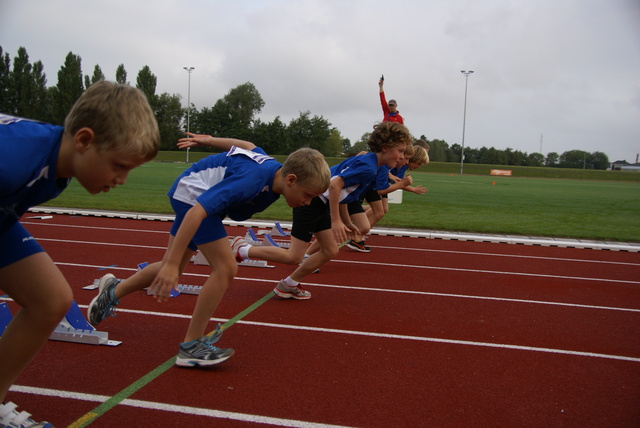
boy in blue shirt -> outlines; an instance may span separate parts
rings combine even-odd
[[[358,228],[351,222],[347,207],[352,202],[360,200],[360,196],[374,184],[379,168],[386,168],[387,173],[389,166],[395,166],[402,157],[407,144],[411,144],[412,138],[405,125],[394,122],[384,122],[376,125],[368,141],[371,152],[349,158],[331,168],[331,179],[329,189],[321,195],[313,199],[310,205],[294,208],[291,244],[288,249],[281,248],[249,245],[242,237],[235,238],[232,245],[237,259],[259,259],[288,264],[300,265],[292,274],[278,283],[273,292],[280,297],[301,300],[310,299],[311,293],[300,286],[302,279],[338,254],[338,244],[346,241],[349,235],[355,233],[365,234],[370,230],[365,222]],[[312,236],[316,236],[314,244],[309,247]],[[300,264],[305,256],[305,252],[312,254]]]
[[[31,207],[53,199],[65,189],[72,178],[76,178],[83,187],[93,195],[124,184],[130,170],[155,157],[159,147],[160,138],[157,123],[145,96],[138,89],[125,85],[104,81],[94,84],[81,95],[67,116],[63,127],[0,114],[0,288],[22,307],[9,324],[0,339],[0,401],[4,400],[10,386],[46,342],[54,329],[69,309],[73,296],[69,284],[49,256],[18,220]],[[14,403],[3,403],[0,407],[0,426],[31,426],[35,423],[27,412],[18,412]],[[52,426],[45,422],[37,426]]]
[[[237,267],[222,220],[227,216],[234,220],[242,221],[265,209],[283,195],[290,207],[305,206],[329,186],[330,173],[324,157],[317,151],[309,148],[302,148],[290,154],[283,165],[267,155],[262,149],[247,141],[186,133],[190,136],[179,141],[179,147],[209,146],[228,151],[202,159],[184,171],[171,188],[168,194],[176,218],[170,233],[169,243],[163,261],[152,264],[120,283],[110,273],[101,279],[98,294],[88,307],[89,321],[95,326],[111,313],[122,297],[135,291],[150,287],[158,301],[166,301],[171,289],[177,286],[179,277],[198,248],[212,268],[212,272],[200,291],[190,323],[178,353],[175,365],[185,367],[208,366],[220,363],[231,357],[235,351],[212,346],[222,335],[219,327],[210,335],[204,335],[207,325],[237,271]]]

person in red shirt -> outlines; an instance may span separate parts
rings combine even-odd
[[[401,124],[405,124],[403,118],[397,110],[397,105],[396,100],[392,99],[387,103],[383,87],[384,82],[384,78],[382,76],[379,82],[379,86],[380,100],[384,115],[383,122],[397,122]]]

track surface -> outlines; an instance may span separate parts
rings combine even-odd
[[[183,369],[171,366],[197,297],[183,294],[161,305],[143,291],[122,299],[116,317],[105,320],[97,329],[124,343],[116,347],[50,341],[13,386],[7,399],[57,426],[79,426],[92,414],[91,427],[134,426],[138,427],[203,426],[228,427],[284,426],[421,427],[638,427],[640,423],[640,254],[606,251],[375,236],[367,240],[373,251],[367,255],[345,249],[305,283],[314,296],[310,301],[293,301],[271,298],[228,328],[218,345],[235,348],[235,357],[212,369]],[[130,276],[140,262],[161,260],[171,224],[166,222],[55,215],[50,219],[36,219],[29,213],[22,221],[53,258],[68,279],[83,313],[96,292],[81,289],[109,271],[121,279]],[[278,264],[275,268],[241,267],[209,327],[227,321],[267,295],[277,282],[294,268]],[[210,267],[190,265],[181,283],[201,286]],[[227,227],[230,235],[245,235],[245,228]],[[112,408],[91,413],[106,401]],[[14,315],[19,306],[5,299]],[[151,373],[146,385],[139,380]]]

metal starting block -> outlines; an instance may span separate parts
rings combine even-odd
[[[202,286],[190,285],[182,284],[178,284],[177,289],[171,289],[170,293],[170,297],[176,297],[182,294],[192,294],[196,295],[200,293]],[[147,295],[152,295],[153,293],[150,288],[145,288]]]
[[[52,333],[48,339],[53,340],[89,344],[98,345],[117,346],[121,344],[121,341],[108,340],[108,332],[98,331],[86,321],[75,300],[73,300],[70,308],[65,316]],[[6,327],[12,318],[10,311],[6,303],[0,303],[0,334],[3,333]]]

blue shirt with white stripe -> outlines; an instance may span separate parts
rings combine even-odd
[[[268,156],[261,148],[257,147],[250,151],[233,146],[228,152],[209,156],[195,163],[181,174],[168,192],[169,197],[189,205],[195,205],[199,203],[209,215],[227,216],[233,220],[240,221],[246,220],[256,213],[264,210],[278,199],[280,195],[273,192],[273,183],[275,175],[282,165],[273,158]]]

